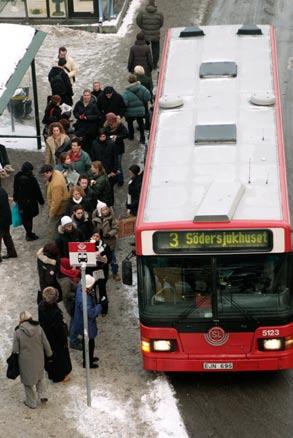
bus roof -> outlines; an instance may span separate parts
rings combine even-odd
[[[274,30],[270,26],[260,25],[261,35],[237,35],[240,25],[202,26],[205,36],[179,37],[184,28],[170,28],[165,44],[161,66],[157,100],[154,115],[144,179],[138,223],[142,224],[178,222],[277,221],[289,221],[289,215],[279,90]],[[268,106],[253,105],[249,100],[253,94],[256,99],[275,99],[275,104]],[[184,105],[171,109],[162,108],[159,104],[159,95],[161,104]],[[219,71],[229,77],[217,76]]]

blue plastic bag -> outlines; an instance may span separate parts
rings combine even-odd
[[[20,213],[19,208],[17,203],[13,203],[11,211],[12,213],[12,225],[14,228],[22,225],[22,217]]]

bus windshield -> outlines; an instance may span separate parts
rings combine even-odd
[[[143,256],[139,258],[139,293],[140,313],[146,317],[167,321],[188,320],[186,321],[197,320],[217,319],[224,320],[269,317],[269,318],[286,317],[292,314],[293,304],[289,260],[292,260],[287,253],[280,254],[245,254],[206,256]]]

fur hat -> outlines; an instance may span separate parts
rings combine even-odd
[[[114,90],[115,89],[111,86],[106,86],[104,89],[104,94],[112,94]]]
[[[88,274],[87,273],[85,277],[86,283],[86,287],[87,289],[91,289],[94,285],[96,281],[95,278]]]
[[[111,124],[114,123],[118,122],[117,121],[117,117],[114,113],[110,112],[111,113],[107,113],[106,116],[106,121]]]
[[[43,290],[42,295],[42,296],[45,302],[49,304],[52,304],[57,302],[59,297],[59,293],[58,290],[53,287],[47,287]]]
[[[61,219],[61,225],[62,227],[68,225],[68,224],[72,224],[73,222],[71,218],[72,217],[67,216],[63,216]]]
[[[138,65],[134,67],[134,73],[137,75],[144,75],[145,73],[144,67],[140,65]]]
[[[25,322],[23,321],[31,320],[32,318],[32,316],[30,312],[26,311],[22,311],[21,313],[20,311],[19,319],[20,323]]]
[[[130,166],[129,169],[133,174],[137,176],[140,172],[140,167],[138,165],[134,164]]]

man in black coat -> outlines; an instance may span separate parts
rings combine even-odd
[[[10,234],[10,226],[12,223],[12,219],[8,196],[7,192],[0,186],[0,264],[3,258],[4,259],[17,257],[16,250],[12,238]],[[1,248],[2,238],[7,249],[7,255],[1,256]]]
[[[73,111],[74,116],[77,120],[74,126],[75,128],[75,135],[79,137],[83,138],[83,146],[86,151],[89,152],[90,146],[98,131],[99,125],[101,121],[102,117],[97,107],[97,102],[95,97],[91,95],[91,91],[89,89],[85,89],[81,98],[75,105]]]
[[[66,63],[66,59],[60,58],[58,61],[58,66],[53,66],[50,71],[48,77],[51,87],[52,95],[59,95],[61,98],[61,102],[66,104],[72,106],[73,102],[72,98],[73,94],[72,84],[71,84],[69,76],[64,67]]]
[[[14,180],[14,189],[13,198],[15,202],[17,202],[22,218],[23,225],[26,232],[26,241],[32,241],[38,239],[38,236],[32,232],[33,226],[33,218],[39,214],[38,204],[44,205],[44,199],[38,182],[33,173],[33,165],[29,162],[24,162],[22,166],[21,171],[16,174]]]
[[[128,70],[130,73],[134,73],[134,68],[138,65],[142,66],[147,76],[151,77],[151,73],[153,68],[153,63],[151,51],[150,46],[146,43],[145,38],[143,32],[139,32],[136,37],[136,40],[133,46],[131,46],[129,55],[128,64]]]
[[[113,186],[118,167],[118,156],[116,147],[112,140],[107,138],[106,134],[105,129],[100,129],[99,134],[97,139],[93,141],[91,155],[92,161],[101,161],[105,169],[109,179],[111,185]]]
[[[116,92],[112,86],[106,86],[103,91],[100,95],[97,100],[97,106],[99,110],[103,116],[103,123],[105,120],[107,113],[113,113],[122,117],[125,115],[126,107],[124,101],[121,95]]]
[[[131,178],[129,182],[128,189],[128,193],[126,206],[129,211],[131,215],[136,216],[138,211],[139,203],[141,188],[142,184],[143,174],[140,170],[140,169],[139,165],[134,164],[129,167],[129,173]]]

